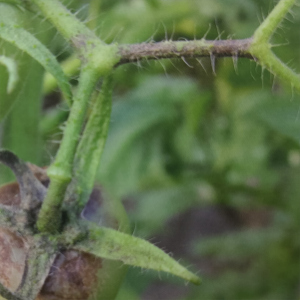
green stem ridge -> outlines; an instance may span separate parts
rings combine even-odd
[[[80,212],[86,203],[93,188],[100,161],[101,156],[103,152],[108,130],[110,119],[112,103],[112,80],[111,76],[105,77],[99,94],[91,108],[91,113],[76,152],[74,163],[74,180],[76,187],[76,192],[77,199],[76,208]]]

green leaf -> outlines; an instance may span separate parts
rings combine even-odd
[[[20,49],[24,51],[36,60],[50,73],[55,77],[59,85],[67,100],[70,106],[72,97],[70,86],[67,78],[63,72],[59,64],[53,54],[38,40],[34,36],[24,29],[5,20],[5,22],[0,22],[0,38],[1,38],[13,44]]]
[[[96,256],[114,260],[119,260],[126,264],[134,266],[167,272],[180,277],[195,284],[199,285],[201,282],[200,278],[189,271],[160,249],[147,241],[112,229],[98,226],[92,223],[87,223],[88,235],[86,239],[74,245],[74,248],[79,251],[88,252]]]
[[[7,69],[9,76],[9,78],[7,88],[7,92],[8,94],[12,92],[16,86],[16,84],[18,80],[18,73],[16,61],[11,58],[1,55],[0,56],[0,64],[3,64]]]

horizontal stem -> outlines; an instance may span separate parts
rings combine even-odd
[[[121,58],[116,66],[127,63],[140,61],[143,60],[154,60],[172,58],[187,58],[210,57],[214,56],[217,57],[243,57],[253,59],[253,57],[248,50],[253,39],[249,38],[248,39],[234,40],[219,40],[213,41],[209,40],[179,41],[169,41],[154,43],[129,44],[119,45],[119,54]]]

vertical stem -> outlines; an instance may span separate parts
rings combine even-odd
[[[47,173],[51,181],[47,195],[44,201],[38,217],[37,226],[40,231],[54,233],[58,231],[61,223],[61,207],[67,187],[71,180],[72,176],[72,166],[77,146],[80,136],[88,105],[90,96],[93,90],[98,78],[97,72],[88,68],[83,69],[80,77],[78,89],[71,110],[66,126],[61,144],[54,162],[48,169]]]
[[[97,171],[99,167],[101,155],[102,155],[108,131],[110,119],[112,103],[112,80],[111,75],[104,79],[101,90],[92,108],[92,111],[77,149],[74,164],[74,187],[77,201],[76,208],[77,212],[81,211],[86,203],[93,188]]]

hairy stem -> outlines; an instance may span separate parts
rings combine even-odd
[[[74,100],[61,144],[54,162],[48,169],[47,173],[51,181],[48,192],[44,201],[39,215],[37,224],[38,228],[41,232],[49,232],[54,233],[59,230],[61,218],[61,208],[64,197],[64,195],[72,177],[72,167],[77,145],[79,140],[88,105],[89,99],[97,81],[98,77],[95,71],[90,69],[85,69],[82,73],[80,77],[78,89]]]
[[[84,37],[86,40],[91,39],[96,39],[100,41],[88,27],[87,27],[74,16],[66,7],[62,5],[60,1],[56,0],[50,0],[52,1],[44,0],[31,0],[31,2],[35,3],[42,12],[53,24],[57,29],[66,39],[72,41],[75,48],[79,48],[84,45],[77,45],[76,41],[78,37]]]
[[[255,32],[253,37],[254,39],[254,43],[260,43],[267,42],[273,34],[280,23],[281,23],[285,16],[291,8],[295,3],[296,0],[281,0],[275,7]]]
[[[92,30],[91,30],[80,21],[65,7],[57,0],[30,0],[37,5],[42,12],[54,25],[57,29],[72,45],[84,65],[89,65],[98,70],[99,77],[108,74],[120,58],[117,54],[117,45],[115,44],[107,45],[96,36]]]
[[[112,101],[111,97],[112,95],[112,80],[111,75],[104,79],[101,90],[93,106],[91,107],[92,111],[77,149],[74,164],[74,178],[73,178],[76,188],[77,202],[76,209],[80,212],[86,203],[93,188],[95,179],[100,162],[100,160],[104,147],[107,135],[110,120]]]
[[[281,78],[286,82],[290,84],[293,88],[296,88],[299,92],[300,90],[300,76],[288,67],[277,57],[274,54],[266,44],[265,47],[261,47],[259,48],[259,52],[257,52],[257,56],[261,65],[266,68],[272,73],[276,76],[277,76]],[[256,53],[255,50],[254,53]]]
[[[154,60],[170,58],[188,58],[209,57],[213,56],[218,57],[240,57],[253,58],[249,51],[252,40],[250,37],[249,39],[237,40],[222,40],[212,41],[201,39],[203,40],[187,41],[170,41],[154,43],[147,43],[127,45],[119,45],[119,54],[121,58],[117,65],[144,60]]]
[[[271,45],[269,44],[269,40],[272,35],[291,7],[295,4],[295,0],[281,0],[267,17],[264,21],[257,29],[254,34],[252,43],[250,46],[249,51],[262,66],[266,68],[272,73],[276,76],[281,78],[288,83],[293,87],[300,91],[300,76],[282,62],[275,56],[271,50]]]
[[[99,77],[110,73],[113,67],[120,58],[117,53],[117,45],[106,45],[87,27],[81,22],[57,0],[30,0],[36,4],[45,16],[50,20],[66,39],[70,41],[82,62],[82,71],[79,80],[79,87],[72,106],[70,115],[65,128],[64,136],[54,163],[50,167],[47,172],[51,181],[49,189],[39,214],[37,226],[40,231],[54,233],[59,230],[61,222],[61,209],[65,193],[72,177],[72,167],[77,145],[85,118],[90,96]]]

